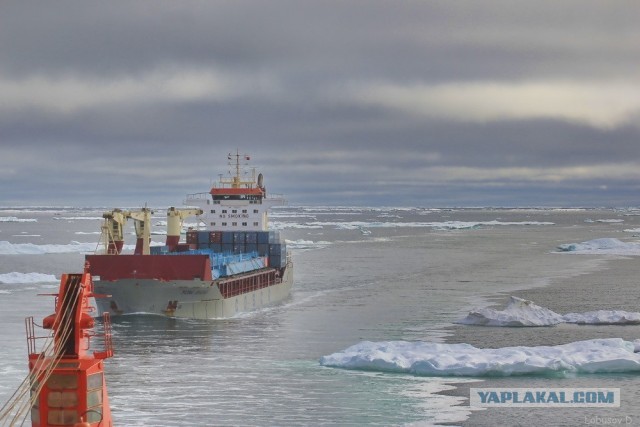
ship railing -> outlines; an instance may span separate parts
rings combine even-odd
[[[105,359],[113,356],[112,328],[111,324],[110,315],[108,312],[104,312],[102,319],[102,333],[95,333],[91,334],[91,337],[103,339],[102,344],[102,351],[94,351],[94,357],[98,359]]]
[[[187,194],[186,199],[182,201],[184,205],[189,205],[189,202],[194,200],[199,201],[201,201],[208,200],[210,196],[210,193],[206,192],[198,192],[200,193],[195,193]]]
[[[279,279],[275,277],[275,272],[272,271],[267,273],[259,273],[249,276],[223,282],[218,284],[218,287],[224,299],[225,298],[232,297],[265,288],[273,285],[279,283]]]
[[[36,354],[36,340],[41,339],[47,339],[49,336],[43,336],[37,337],[35,333],[35,326],[36,326],[32,315],[29,317],[25,318],[25,322],[27,341],[27,346],[28,354]]]

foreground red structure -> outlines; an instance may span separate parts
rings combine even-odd
[[[36,345],[35,324],[32,317],[26,319],[29,361],[31,400],[31,419],[33,427],[62,426],[87,427],[112,427],[112,422],[104,372],[103,360],[113,355],[110,318],[108,313],[104,314],[101,333],[96,333],[92,307],[89,301],[90,297],[100,297],[93,294],[93,284],[87,263],[83,274],[63,274],[55,304],[55,313],[44,318],[42,328],[52,330],[53,339],[41,352],[36,352]],[[92,349],[92,344],[101,343],[99,350]]]

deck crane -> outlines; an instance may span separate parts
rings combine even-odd
[[[127,220],[127,212],[119,209],[115,209],[111,211],[103,213],[104,221],[102,227],[102,232],[101,241],[104,241],[104,253],[107,254],[117,255],[121,253],[124,243],[124,234],[123,230]]]
[[[185,209],[179,210],[174,207],[170,207],[167,211],[167,223],[166,244],[171,252],[178,245],[184,219],[191,216],[198,216],[203,214],[203,209]]]
[[[129,211],[125,213],[126,217],[134,220],[134,224],[137,238],[134,253],[136,255],[150,255],[150,238],[151,216],[154,212],[150,208],[144,207],[137,211]]]

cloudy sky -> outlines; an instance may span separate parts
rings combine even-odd
[[[147,203],[156,206],[180,205],[186,193],[206,191],[226,166],[228,151],[250,153],[270,192],[285,194],[290,204],[444,206],[640,206],[640,2],[601,0],[476,1],[382,0],[77,1],[33,2],[5,0],[0,5],[0,205],[72,205],[129,206]]]

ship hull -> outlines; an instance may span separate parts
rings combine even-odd
[[[280,302],[288,297],[293,284],[293,267],[290,262],[286,268],[277,270],[269,268],[229,278],[213,280],[162,280],[151,278],[129,278],[110,280],[94,279],[95,294],[108,295],[103,298],[95,298],[99,316],[106,312],[113,316],[132,314],[153,314],[171,317],[198,319],[221,319],[233,317],[239,314],[260,309]]]

